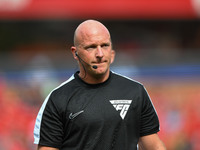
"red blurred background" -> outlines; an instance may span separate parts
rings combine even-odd
[[[73,42],[73,33],[78,24],[85,19],[96,19],[104,23],[110,31],[117,56],[112,68],[114,71],[128,76],[143,83],[147,89],[154,104],[160,119],[161,127],[159,134],[161,138],[164,142],[168,150],[200,150],[200,112],[199,108],[200,98],[200,19],[200,2],[196,0],[115,0],[103,1],[85,0],[86,1],[76,0],[72,1],[66,0],[17,0],[0,0],[0,7],[0,110],[2,110],[0,114],[0,150],[32,150],[37,147],[33,144],[33,129],[36,116],[39,109],[43,101],[49,92],[58,85],[69,78],[78,68],[70,53],[70,47]]]

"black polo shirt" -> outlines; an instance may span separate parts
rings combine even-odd
[[[110,72],[110,76],[105,82],[98,84],[88,84],[80,79],[77,72],[73,76],[50,93],[45,100],[39,112],[36,120],[34,132],[35,144],[58,148],[61,150],[136,150],[139,137],[155,133],[159,131],[159,120],[153,105],[143,85],[126,77]]]

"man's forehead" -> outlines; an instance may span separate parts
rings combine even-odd
[[[92,45],[99,45],[106,44],[110,44],[111,42],[110,38],[104,38],[101,36],[97,37],[99,36],[91,36],[93,37],[88,38],[90,37],[86,38],[82,38],[84,39],[80,40],[80,44],[81,46]]]

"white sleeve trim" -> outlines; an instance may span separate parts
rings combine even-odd
[[[74,75],[72,75],[68,80],[64,82],[59,86],[56,88],[52,90],[46,98],[41,107],[36,118],[36,120],[34,130],[34,144],[39,144],[40,138],[40,132],[42,119],[43,113],[45,109],[47,103],[51,94],[52,94],[52,92],[61,87],[67,83],[74,79]]]

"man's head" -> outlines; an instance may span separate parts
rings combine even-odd
[[[112,50],[112,46],[111,37],[109,32],[107,28],[101,23],[95,20],[87,20],[83,22],[77,27],[77,28],[74,35],[74,46],[71,47],[71,50],[75,59],[79,62],[80,72],[80,76],[86,73],[86,77],[100,78],[109,75],[110,65],[114,60],[115,54],[114,50]],[[92,67],[93,65],[97,65],[97,69],[96,69]]]

